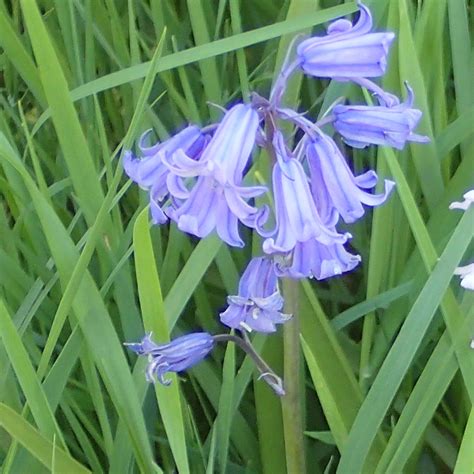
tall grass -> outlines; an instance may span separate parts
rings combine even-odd
[[[144,362],[125,351],[122,342],[138,340],[148,330],[163,340],[198,327],[213,333],[222,332],[217,316],[251,254],[251,244],[243,250],[229,249],[213,236],[198,242],[170,226],[150,227],[146,196],[122,176],[121,149],[131,147],[141,132],[151,127],[162,140],[188,122],[205,124],[219,116],[217,107],[247,98],[250,89],[266,94],[292,38],[357,9],[355,3],[329,0],[250,1],[162,0],[1,0],[0,7],[0,462],[4,473],[78,472],[283,473],[302,466],[290,458],[295,435],[289,411],[257,376],[251,361],[231,346],[217,348],[207,360],[174,380],[170,387],[150,386],[144,379]],[[367,0],[379,28],[397,32],[384,88],[401,95],[405,79],[415,88],[416,104],[425,113],[419,131],[432,137],[430,146],[413,144],[398,154],[385,148],[356,151],[353,158],[358,169],[376,164],[378,173],[396,180],[398,193],[353,228],[353,246],[364,258],[357,271],[322,283],[303,281],[296,290],[300,327],[289,336],[301,356],[301,377],[286,373],[299,384],[297,410],[303,414],[303,455],[308,473],[453,472],[463,474],[474,472],[474,351],[468,347],[474,332],[474,294],[463,290],[451,278],[456,265],[473,260],[474,211],[450,211],[447,206],[474,185],[472,11],[464,0]],[[300,78],[289,90],[288,100],[314,115],[341,96],[362,99],[348,85]],[[254,335],[254,346],[279,374],[283,374],[283,339],[281,329],[275,336]],[[269,171],[263,156],[254,173],[262,177]]]

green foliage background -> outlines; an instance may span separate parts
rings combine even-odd
[[[150,228],[145,195],[123,177],[119,154],[150,126],[162,140],[188,122],[206,124],[220,116],[217,108],[247,97],[251,89],[267,94],[290,41],[298,34],[320,29],[330,19],[357,11],[356,3],[318,0],[127,0],[0,0],[0,461],[3,473],[167,472],[292,473],[291,444],[299,442],[290,423],[283,420],[281,402],[255,374],[253,364],[233,347],[219,347],[205,361],[166,387],[147,385],[143,372],[146,363],[123,350],[122,341],[137,341],[145,331],[153,331],[159,341],[201,327],[214,333],[223,331],[217,316],[228,294],[235,293],[239,275],[259,241],[242,250],[228,249],[214,236],[198,242],[170,227]],[[474,471],[474,352],[468,346],[474,331],[474,293],[461,290],[451,276],[457,264],[472,261],[473,211],[449,211],[447,206],[474,185],[472,7],[463,0],[367,0],[379,28],[396,32],[384,88],[403,95],[403,80],[409,80],[424,115],[418,132],[432,136],[431,145],[411,145],[399,154],[384,148],[354,152],[355,168],[376,167],[379,175],[393,177],[398,185],[388,204],[373,211],[352,228],[353,246],[364,258],[357,272],[322,283],[303,281],[298,294],[301,351],[284,354],[281,329],[277,335],[252,337],[256,347],[279,374],[301,356],[302,385],[291,389],[297,396],[290,402],[304,413],[304,455],[308,473],[453,472],[467,474]],[[315,117],[341,95],[362,101],[359,90],[346,85],[298,77],[292,84],[286,100]],[[269,172],[266,157],[260,156],[251,178],[258,181]],[[253,236],[243,231],[249,244]]]

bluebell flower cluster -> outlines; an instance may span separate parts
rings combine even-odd
[[[372,81],[386,73],[389,49],[395,35],[391,32],[374,32],[371,13],[367,7],[359,2],[359,15],[356,23],[340,18],[328,26],[326,35],[307,38],[290,51],[268,99],[254,93],[249,103],[238,103],[227,109],[219,123],[202,128],[192,124],[162,143],[146,146],[148,131],[138,142],[141,159],[127,151],[124,160],[125,171],[131,179],[149,192],[151,214],[154,223],[161,224],[170,219],[184,232],[203,239],[214,231],[229,246],[244,247],[239,226],[251,228],[262,237],[262,256],[252,259],[242,276],[237,295],[228,297],[228,307],[219,317],[228,327],[245,331],[271,332],[291,317],[282,312],[283,300],[278,287],[278,278],[312,278],[322,280],[353,270],[361,259],[346,248],[351,235],[338,229],[339,221],[352,224],[364,215],[366,206],[375,207],[384,203],[395,185],[390,179],[380,183],[377,174],[371,169],[356,175],[341,143],[357,149],[375,145],[389,146],[400,150],[409,142],[427,143],[428,137],[414,133],[422,114],[414,105],[414,93],[407,83],[407,99],[403,102]],[[288,79],[297,72],[313,77],[357,84],[372,93],[375,103],[368,105],[339,103],[326,112],[323,119],[315,122],[302,113],[281,105]],[[252,159],[263,147],[273,160],[271,182],[258,185],[250,185]],[[159,379],[164,367],[153,350],[143,352],[153,355],[148,374],[157,373]],[[170,371],[197,360],[194,348],[189,348],[190,358],[184,357],[179,362],[169,361]],[[255,198],[265,195],[272,202],[273,214],[268,206],[256,204]],[[382,192],[373,192],[378,184]],[[288,125],[293,129],[290,140]]]

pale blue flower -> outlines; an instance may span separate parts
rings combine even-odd
[[[334,209],[346,223],[352,223],[361,217],[364,213],[363,204],[370,206],[378,206],[384,202],[395,185],[393,181],[385,180],[385,191],[380,194],[371,194],[366,190],[374,188],[378,181],[377,174],[373,171],[366,172],[358,176],[354,176],[344,157],[335,143],[328,135],[321,132],[308,138],[306,146],[306,156],[310,171],[313,194],[324,210],[323,214],[334,224]]]
[[[220,185],[233,184],[240,184],[245,169],[255,144],[260,119],[257,112],[249,105],[239,103],[228,109],[202,154],[201,158],[197,161],[189,157],[183,148],[176,153],[170,153],[165,161],[169,169],[177,175],[185,177],[206,176],[212,176]]]
[[[392,32],[371,33],[372,25],[371,13],[367,7],[359,2],[360,12],[359,19],[355,25],[344,19],[340,19],[330,24],[327,30],[328,35],[312,37],[300,43],[297,48],[297,53],[299,60],[299,64],[304,73],[312,76],[339,79],[348,79],[360,77],[378,77],[384,74],[387,66],[387,57],[390,45],[395,36]]]
[[[412,108],[414,96],[412,89],[406,84],[408,92],[407,100],[403,103],[390,106],[382,105],[375,106],[353,105],[337,105],[333,110],[334,119],[333,126],[348,145],[358,148],[364,148],[370,144],[390,146],[400,150],[404,148],[407,141],[423,143],[430,142],[429,137],[413,133],[421,118],[422,114],[420,110]]]
[[[240,280],[238,295],[228,297],[228,308],[220,316],[222,323],[232,328],[250,331],[254,330],[260,332],[274,332],[277,324],[283,323],[292,317],[281,312],[284,302],[278,288],[278,283],[273,261],[268,258],[260,257],[251,259]]]
[[[467,265],[458,267],[454,270],[454,275],[459,275],[461,279],[461,283],[460,284],[463,288],[474,291],[474,263],[472,263]]]
[[[148,382],[153,382],[157,380],[164,385],[168,385],[172,382],[164,378],[166,372],[181,372],[195,365],[207,356],[214,346],[214,340],[212,336],[205,332],[198,332],[185,335],[177,338],[168,343],[164,344],[158,345],[151,340],[151,333],[146,335],[139,343],[124,343],[128,348],[141,356],[148,356],[148,365],[146,371],[146,378]]]
[[[250,227],[255,227],[264,223],[267,217],[268,210],[265,206],[260,209],[249,205],[246,201],[265,192],[267,188],[258,186],[248,187],[218,185],[212,176],[200,176],[197,181],[187,199],[181,204],[167,209],[167,213],[177,224],[179,229],[201,238],[206,237],[215,229],[222,240],[232,246],[243,247],[244,243],[239,234],[238,225],[239,221]]]
[[[170,174],[168,168],[164,165],[163,161],[166,156],[180,150],[186,153],[190,160],[198,160],[206,143],[206,137],[197,126],[190,125],[170,138],[151,146],[144,145],[151,131],[150,129],[142,135],[138,143],[141,158],[136,158],[131,151],[126,151],[123,160],[124,170],[131,180],[139,184],[142,188],[150,191],[150,205],[153,223],[160,224],[166,222],[167,218],[162,208],[162,203],[167,197],[169,193],[169,184],[174,184],[176,177]]]
[[[198,161],[191,159],[182,149],[173,154],[169,154],[164,161],[169,170],[175,175],[183,177],[197,177],[196,183],[188,195],[170,187],[170,192],[176,199],[171,207],[166,212],[177,224],[180,229],[202,238],[206,236],[216,229],[220,238],[230,245],[240,247],[244,245],[238,231],[238,221],[252,228],[263,224],[269,212],[265,206],[259,209],[249,204],[248,200],[260,195],[268,189],[264,186],[242,187],[243,176],[255,143],[260,120],[257,112],[250,105],[237,104],[226,113]]]
[[[314,237],[321,242],[328,244],[337,242],[344,243],[348,236],[339,234],[322,220],[311,192],[306,174],[301,163],[286,150],[281,133],[279,131],[275,136],[275,149],[278,158],[273,168],[273,190],[275,205],[276,229],[271,233],[261,233],[268,236],[263,244],[264,253],[284,253],[293,249],[298,242],[304,242]]]
[[[276,265],[275,269],[278,276],[282,277],[297,278],[314,278],[318,280],[323,280],[352,270],[358,265],[361,260],[360,256],[351,254],[345,249],[343,244],[337,243],[326,245],[313,238],[303,242],[298,242],[293,250],[285,255],[279,255],[275,256]]]

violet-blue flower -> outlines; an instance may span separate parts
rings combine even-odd
[[[352,270],[358,265],[361,260],[360,256],[349,253],[344,247],[344,245],[339,243],[334,243],[327,245],[320,242],[313,238],[307,241],[297,243],[294,249],[286,255],[279,255],[275,256],[275,271],[279,277],[286,277],[298,279],[303,278],[315,278],[318,280],[323,280]]]
[[[228,308],[219,315],[222,323],[232,328],[249,331],[253,330],[267,333],[276,331],[276,324],[284,323],[292,316],[281,313],[284,302],[278,288],[278,282],[272,259],[262,257],[251,259],[240,280],[238,295],[228,297]]]
[[[323,201],[326,207],[333,207],[346,223],[352,223],[364,214],[363,204],[371,206],[377,206],[383,203],[395,185],[393,181],[385,180],[385,191],[381,194],[371,194],[365,190],[375,187],[377,183],[377,174],[373,171],[366,172],[358,176],[354,176],[344,157],[335,143],[328,135],[321,132],[309,138],[306,147],[306,155],[310,171],[313,194],[317,200]],[[324,214],[331,214],[328,210]]]
[[[421,111],[412,107],[414,97],[413,90],[406,84],[408,96],[405,102],[390,107],[385,104],[376,106],[352,105],[338,105],[332,110],[335,117],[333,126],[343,137],[346,143],[352,147],[363,148],[370,144],[390,146],[400,150],[404,148],[407,141],[425,143],[430,141],[428,137],[413,133],[422,115]]]
[[[311,238],[315,238],[324,243],[328,244],[337,242],[344,243],[347,239],[348,235],[342,235],[331,229],[322,221],[310,190],[308,179],[300,162],[291,156],[284,145],[281,133],[277,131],[274,142],[278,159],[273,168],[273,189],[275,204],[276,227],[273,235],[268,237],[263,244],[264,253],[284,253],[293,249],[298,242],[305,242]]]
[[[188,199],[175,209],[168,208],[167,212],[170,217],[177,222],[179,229],[201,238],[207,237],[215,228],[221,240],[232,246],[243,247],[244,243],[239,234],[238,225],[239,221],[250,227],[263,224],[267,214],[267,208],[258,209],[248,204],[246,200],[257,196],[265,192],[266,188],[259,187],[219,186],[213,178],[208,176],[199,177],[190,194]]]
[[[170,176],[169,170],[163,163],[163,159],[169,154],[175,153],[178,149],[186,153],[190,160],[194,160],[198,159],[203,149],[206,140],[205,136],[197,126],[190,125],[170,138],[160,143],[150,146],[146,146],[145,143],[151,131],[150,129],[142,135],[138,143],[138,147],[143,158],[136,158],[131,151],[126,151],[124,155],[123,162],[124,170],[131,180],[139,184],[142,188],[150,191],[150,204],[153,222],[159,224],[166,222],[167,218],[162,209],[161,202],[165,199],[169,192],[169,182],[175,183],[176,176]]]
[[[254,108],[246,104],[239,103],[229,109],[217,127],[210,141],[206,147],[199,161],[189,158],[185,150],[181,149],[178,153],[169,154],[165,162],[171,171],[180,176],[186,177],[193,176],[211,176],[222,185],[231,184],[240,184],[243,173],[255,144],[257,131],[259,127],[259,117]]]
[[[238,104],[227,112],[204,151],[198,162],[189,158],[182,149],[163,160],[173,174],[184,177],[198,177],[197,181],[187,198],[168,209],[167,213],[177,224],[180,229],[202,238],[206,236],[215,229],[222,240],[230,245],[242,247],[244,244],[238,233],[238,221],[250,227],[261,225],[266,219],[267,211],[265,207],[259,209],[249,204],[248,200],[266,192],[267,188],[263,186],[242,187],[243,174],[255,144],[259,121],[258,113],[248,105]],[[171,195],[175,194],[174,189],[170,189]],[[176,198],[183,198],[177,194]]]
[[[164,385],[168,385],[172,382],[164,377],[167,372],[181,372],[193,366],[206,357],[213,348],[214,344],[214,340],[212,336],[205,332],[198,332],[185,335],[177,338],[168,343],[159,345],[151,340],[151,333],[146,335],[139,343],[124,343],[129,349],[141,356],[148,356],[148,365],[146,371],[146,378],[148,382],[153,382],[157,380]]]
[[[388,52],[395,35],[390,32],[371,33],[372,25],[372,18],[369,9],[359,2],[360,14],[357,23],[353,25],[349,20],[341,19],[331,23],[328,28],[326,36],[316,36],[303,41],[297,48],[297,53],[302,71],[310,76],[340,79],[348,79],[358,77],[378,77],[384,74],[386,69]]]

